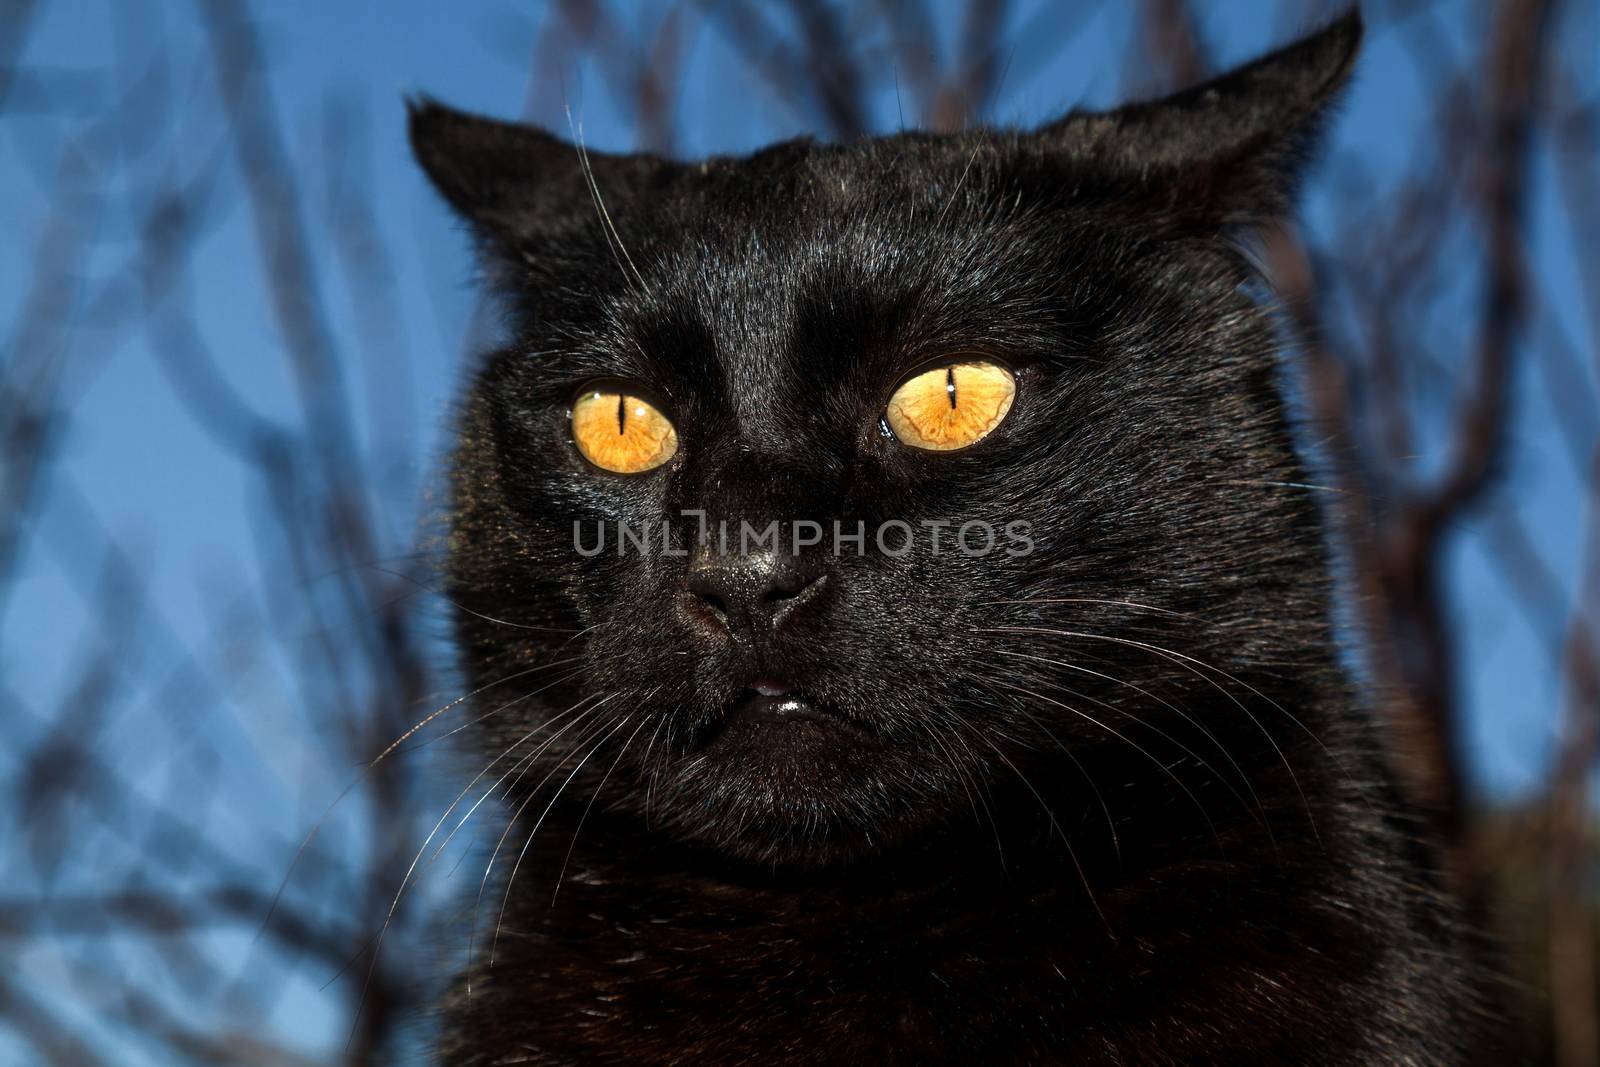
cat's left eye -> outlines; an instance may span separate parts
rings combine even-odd
[[[1015,397],[1017,383],[1011,371],[997,363],[981,359],[949,363],[914,375],[898,386],[889,401],[883,418],[896,438],[904,444],[924,450],[947,451],[965,448],[987,437],[1008,415]]]
[[[660,467],[676,454],[678,443],[676,427],[658,407],[621,384],[608,384],[586,388],[574,401],[570,411],[571,431],[575,444],[586,460],[604,470],[624,474],[640,473]]]

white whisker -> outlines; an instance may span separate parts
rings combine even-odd
[[[484,871],[475,900],[469,934],[467,968],[467,993],[470,998],[473,957],[475,951],[477,922],[483,896],[491,873],[501,851],[512,829],[522,814],[543,787],[565,762],[564,756],[545,776],[529,790],[527,798],[519,805],[508,821],[498,840]],[[541,748],[541,752],[548,749],[558,738],[577,725],[593,719],[604,704],[619,694],[611,693],[600,699],[557,733],[548,738]],[[525,770],[507,788],[508,793],[517,786],[526,772]],[[577,748],[587,743],[592,733],[579,740]]]
[[[564,792],[590,758],[633,717],[631,713],[618,719],[613,727],[589,749],[559,786],[529,832],[508,877],[491,944],[489,967],[493,967],[497,954],[498,941],[506,909],[510,899],[516,876],[525,857],[539,830]]]
[[[639,289],[645,288],[644,280],[622,242],[609,212],[603,202],[583,138],[581,124],[574,125],[570,105],[564,111],[576,145],[582,171],[586,180],[594,205],[601,219],[608,246],[627,279],[629,269]],[[623,259],[626,260],[627,269],[623,269]]]
[[[1244,785],[1275,853],[1277,846],[1265,809],[1244,769],[1210,729],[1176,705],[1134,683],[1121,680],[1107,674],[1066,661],[1009,650],[996,649],[995,653],[1075,670],[1106,681],[1125,686],[1166,708],[1202,733],[1228,761]],[[1055,687],[1078,699],[1084,699],[1128,717],[1172,743],[1201,766],[1216,773],[1209,763],[1186,745],[1154,724],[1110,703],[1086,694],[1077,693],[1057,683]],[[1219,774],[1218,779],[1244,806],[1245,800],[1225,777]]]
[[[558,660],[529,668],[486,684],[445,704],[428,715],[403,733],[365,765],[362,769],[330,803],[318,818],[297,849],[289,864],[255,936],[257,942],[272,920],[282,896],[300,861],[333,811],[351,792],[371,775],[378,765],[408,739],[440,716],[469,700],[489,690],[549,668],[571,662]]]
[[[640,723],[624,742],[618,753],[616,758],[598,783],[580,817],[557,877],[556,882],[551,898],[551,905],[554,905],[583,827],[593,806],[612,774],[617,768],[635,738],[647,723],[649,719],[641,719]],[[660,688],[656,686],[640,702],[640,706]],[[660,719],[656,729],[660,728]]]
[[[1103,641],[1144,650],[1178,664],[1208,683],[1244,713],[1263,735],[1274,750],[1288,773],[1300,797],[1314,837],[1321,841],[1315,817],[1298,775],[1278,742],[1254,714],[1234,695],[1198,668],[1204,667],[1239,685],[1277,709],[1308,735],[1337,766],[1340,762],[1303,723],[1279,704],[1227,672],[1189,656],[1133,639],[1040,627],[1003,627],[994,631],[1042,634]]]
[[[1045,812],[1052,828],[1064,844],[1092,906],[1103,924],[1110,939],[1116,941],[1116,935],[1092,890],[1091,885],[1070,841],[1060,826],[1055,814],[1038,791],[999,747],[983,735],[979,735],[1018,778],[1039,803]]]

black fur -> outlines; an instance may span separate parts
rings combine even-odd
[[[1421,827],[1398,803],[1359,697],[1337,661],[1323,532],[1280,398],[1275,335],[1236,237],[1286,211],[1301,162],[1358,49],[1354,14],[1301,43],[1167,101],[1070,116],[1034,132],[905,133],[843,146],[800,141],[697,163],[587,153],[537,130],[416,104],[410,125],[417,158],[478,238],[488,276],[510,310],[512,343],[488,356],[467,397],[455,465],[449,576],[463,665],[474,688],[486,788],[506,771],[512,825],[478,917],[475,964],[448,996],[441,1057],[447,1063],[653,1063],[1461,1064],[1484,1048],[1469,954]],[[920,537],[910,556],[805,554],[798,563],[820,591],[767,636],[730,635],[690,590],[710,554],[579,557],[572,524],[675,522],[680,545],[694,542],[688,508],[751,522],[966,518],[1032,523],[1033,554],[969,557]],[[1020,382],[1014,411],[993,435],[962,453],[915,452],[880,432],[879,417],[894,385],[924,362],[968,352],[1007,362]],[[641,476],[603,474],[576,453],[566,415],[574,390],[598,376],[638,381],[677,424],[682,447],[671,463]],[[796,684],[833,724],[753,724],[728,718],[733,699],[762,674]],[[506,878],[536,821],[537,832],[499,911]]]

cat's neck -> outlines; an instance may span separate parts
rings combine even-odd
[[[1257,1018],[1224,1004],[1233,989],[1260,983],[1309,1013],[1337,987],[1332,975],[1368,964],[1338,957],[1338,945],[1359,946],[1354,925],[1384,917],[1325,912],[1316,902],[1357,876],[1358,853],[1326,809],[1318,835],[1291,780],[1259,774],[1260,811],[1219,802],[1206,814],[1164,773],[1124,784],[1151,790],[1112,840],[1101,805],[1066,780],[991,794],[993,819],[959,821],[888,855],[813,870],[775,870],[734,862],[675,840],[622,810],[592,813],[575,843],[571,824],[543,835],[522,870],[503,919],[484,915],[480,941],[498,924],[494,967],[479,966],[468,1034],[483,1035],[514,1020],[505,1048],[533,1045],[552,1051],[551,1063],[585,1059],[625,1047],[666,1062],[695,1047],[715,1062],[760,1058],[769,1062],[870,1061],[894,1047],[945,1057],[963,1049],[1007,1050],[1021,1061],[1050,1033],[1080,1060],[1115,1046],[1132,1062],[1165,1045],[1175,1025],[1238,1030],[1238,1047],[1271,1048],[1295,1012]],[[1279,969],[1266,947],[1280,930],[1295,930],[1328,948],[1308,982]],[[1147,995],[1144,964],[1159,956],[1172,977],[1162,999]],[[1305,774],[1312,808],[1334,803],[1318,771]],[[1110,789],[1115,760],[1097,765]],[[558,892],[553,873],[566,865]],[[1331,1019],[1344,1010],[1323,1004]]]

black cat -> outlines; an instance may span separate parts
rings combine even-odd
[[[410,118],[417,158],[478,239],[488,279],[508,307],[511,343],[487,356],[466,398],[454,471],[448,582],[486,770],[462,804],[495,787],[513,815],[476,912],[473,959],[446,1000],[441,1059],[451,1064],[661,1063],[1459,1064],[1486,1050],[1472,954],[1423,828],[1398,802],[1361,699],[1338,663],[1324,535],[1279,393],[1279,342],[1238,239],[1289,210],[1298,172],[1358,49],[1355,14],[1297,44],[1168,100],[1073,114],[1031,132],[906,133],[840,146],[802,140],[695,163],[584,152],[541,131],[418,103]]]

